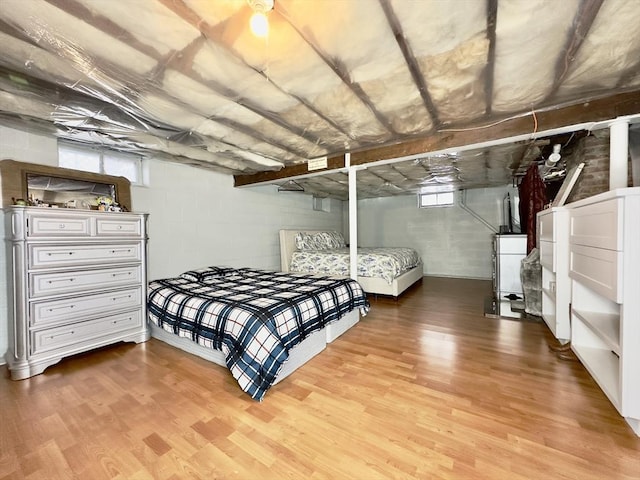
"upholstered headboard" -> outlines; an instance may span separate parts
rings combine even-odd
[[[314,230],[297,229],[293,230],[279,230],[280,242],[281,268],[282,272],[288,272],[290,269],[290,263],[293,252],[296,251],[295,238],[298,232],[302,232],[312,234],[322,232],[328,230]]]

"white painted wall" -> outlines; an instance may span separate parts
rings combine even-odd
[[[330,201],[329,212],[313,210],[311,196],[293,192],[278,193],[276,186],[267,186],[237,189],[233,187],[233,177],[171,163],[155,161],[150,164],[151,187],[133,187],[132,193],[135,210],[149,213],[149,275],[151,279],[173,276],[191,268],[212,265],[247,266],[278,270],[280,265],[278,230],[282,228],[320,228],[342,230],[342,202],[335,200]]]
[[[360,246],[408,246],[416,249],[423,258],[425,275],[490,279],[492,272],[492,236],[494,232],[463,209],[457,204],[451,207],[418,208],[416,195],[401,196],[362,200],[358,202],[358,237]],[[497,229],[502,221],[502,201],[506,192],[510,192],[513,197],[518,192],[510,186],[505,187],[467,190],[466,197],[466,205]],[[462,192],[457,192],[458,199]]]
[[[132,187],[132,199],[134,210],[149,213],[149,278],[154,279],[176,275],[188,269],[211,265],[247,266],[271,269],[280,269],[278,230],[282,228],[302,228],[342,230],[342,201],[332,200],[329,204],[329,212],[312,210],[312,196],[296,193],[278,193],[275,186],[237,189],[233,187],[233,177],[178,164],[149,160],[150,187]],[[0,126],[0,159],[10,158],[16,160],[57,166],[57,142],[55,138]],[[0,280],[0,356],[4,357],[8,343],[7,275],[3,275]],[[6,251],[0,248],[0,267],[8,273]],[[4,221],[1,232],[4,239]]]

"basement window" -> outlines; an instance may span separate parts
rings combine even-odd
[[[120,153],[115,151],[92,149],[60,142],[58,148],[59,165],[60,167],[95,173],[124,177],[128,179],[132,185],[144,185],[143,176],[143,172],[142,157],[137,155]]]
[[[448,206],[452,206],[454,203],[454,192],[450,191],[451,192],[427,193],[422,193],[418,194],[419,202],[419,207],[423,208]]]

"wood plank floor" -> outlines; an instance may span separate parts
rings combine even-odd
[[[548,331],[543,323],[484,318],[483,299],[490,289],[489,282],[427,277],[398,300],[373,299],[370,314],[317,357],[269,391],[262,404],[242,393],[226,370],[154,340],[141,345],[122,344],[65,360],[36,377],[18,382],[9,380],[6,367],[0,367],[0,478],[5,479],[286,479],[599,479],[640,478],[640,442],[579,363],[559,360],[547,349]]]

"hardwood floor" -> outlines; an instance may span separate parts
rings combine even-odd
[[[427,278],[396,301],[384,298],[372,299],[371,313],[314,359],[269,391],[261,404],[242,393],[226,370],[152,339],[143,345],[122,344],[66,360],[30,380],[10,381],[5,366],[0,381],[0,478],[5,479],[184,479],[348,479],[408,478],[431,479],[597,479],[640,478],[640,442],[579,362],[559,361],[546,345],[550,335],[544,323],[484,318],[483,299],[490,289],[489,282],[435,278]]]

